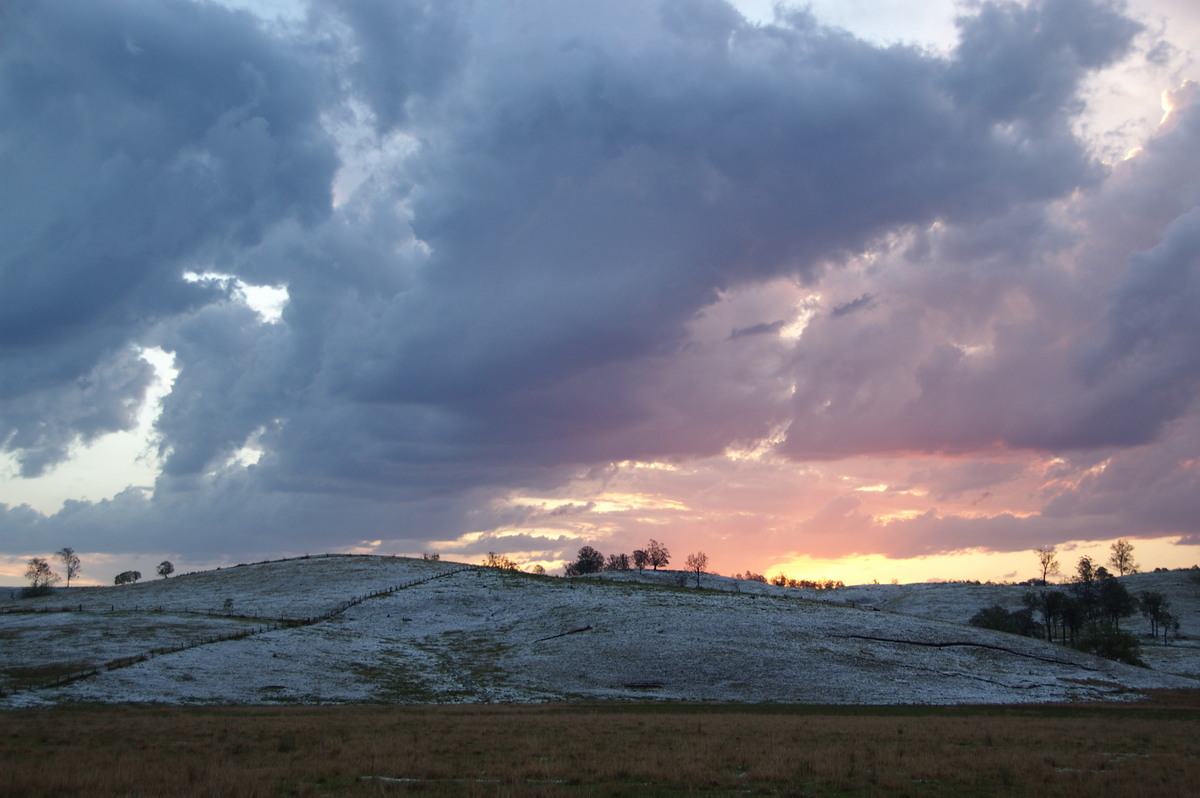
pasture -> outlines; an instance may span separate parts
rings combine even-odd
[[[0,742],[0,796],[191,796],[220,797],[449,795],[504,796],[576,795],[1005,796],[1180,796],[1196,794],[1195,762],[1200,760],[1200,691],[1167,691],[1136,703],[1002,707],[713,705],[614,703],[566,705],[178,707],[80,705],[6,712]]]

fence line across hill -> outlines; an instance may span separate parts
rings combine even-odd
[[[329,620],[370,599],[392,594],[399,591],[467,571],[479,570],[480,566],[465,565],[458,568],[413,580],[353,597],[340,603],[327,612],[304,618],[285,618],[269,619],[209,612],[173,611],[188,614],[205,614],[209,616],[267,621],[261,625],[245,628],[231,633],[195,638],[183,644],[155,648],[139,654],[113,659],[101,665],[64,674],[43,682],[32,682],[9,687],[10,692],[50,689],[95,676],[104,671],[110,671],[132,666],[154,657],[183,651],[210,644],[242,639],[272,631],[308,626]],[[83,604],[78,609],[64,608],[42,609],[35,612],[56,612],[83,611]],[[163,612],[161,606],[149,612]],[[0,696],[5,695],[4,691],[0,689]]]

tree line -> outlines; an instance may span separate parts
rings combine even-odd
[[[24,577],[31,583],[20,592],[20,597],[27,598],[46,595],[62,580],[62,576],[54,571],[48,558],[40,557],[33,557],[29,560]],[[52,556],[61,561],[66,578],[66,587],[70,587],[71,580],[80,573],[82,562],[72,547],[64,547]],[[114,585],[134,584],[141,579],[142,574],[134,569],[118,573],[114,578]],[[156,571],[160,577],[167,578],[176,570],[170,561],[165,560],[157,566]]]
[[[1022,597],[1023,609],[1010,611],[999,605],[983,608],[970,619],[970,625],[1044,639],[1108,658],[1141,665],[1139,639],[1121,628],[1121,621],[1139,612],[1149,622],[1151,636],[1156,638],[1161,634],[1164,642],[1179,632],[1179,619],[1172,611],[1168,599],[1158,591],[1140,591],[1136,597],[1114,576],[1137,573],[1138,566],[1133,557],[1133,546],[1124,539],[1113,542],[1108,563],[1117,575],[1085,555],[1078,560],[1075,572],[1065,589],[1030,590]],[[1055,547],[1047,546],[1035,550],[1043,578],[1031,581],[1045,588],[1049,575],[1060,573]]]
[[[635,569],[642,571],[648,566],[655,570],[670,564],[670,553],[667,547],[652,538],[644,548],[635,550],[632,554],[622,553],[611,554],[607,557],[590,545],[585,545],[579,549],[576,560],[566,566],[565,572],[567,576],[575,576],[592,574],[604,571],[625,571]]]

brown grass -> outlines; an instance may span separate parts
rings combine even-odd
[[[1170,694],[1133,706],[1066,706],[1003,708],[712,706],[640,704],[480,707],[76,707],[0,713],[0,796],[182,796],[601,795],[748,794],[806,796],[868,795],[957,796],[977,795],[1126,796],[1195,795],[1195,763],[1200,755],[1200,690]]]

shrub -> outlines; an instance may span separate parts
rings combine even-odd
[[[1032,610],[1028,608],[1010,611],[999,605],[994,605],[980,610],[969,620],[969,624],[976,627],[990,629],[1030,637],[1039,637],[1041,631],[1039,626],[1034,619]]]
[[[1108,659],[1139,666],[1146,667],[1145,663],[1140,657],[1140,645],[1135,635],[1112,628],[1102,627],[1093,627],[1073,642],[1072,646],[1076,649]]]

